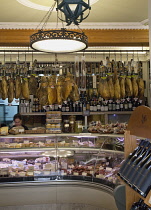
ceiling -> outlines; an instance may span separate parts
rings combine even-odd
[[[141,22],[147,19],[148,19],[148,0],[98,0],[96,3],[91,6],[91,9],[89,17],[83,22],[87,23],[96,22],[96,23],[100,22],[104,22],[109,24],[115,22]],[[7,22],[11,23],[14,22],[24,22],[28,23],[33,22],[40,22],[46,13],[46,11],[39,10],[35,9],[25,6],[18,2],[21,0],[0,0],[1,9],[0,16],[0,24],[3,23]],[[26,2],[31,3],[38,4],[44,6],[50,6],[52,5],[54,1],[52,0],[26,0]],[[56,12],[53,12],[49,21],[50,22],[56,22]]]

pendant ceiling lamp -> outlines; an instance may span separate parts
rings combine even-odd
[[[54,10],[56,4],[56,0],[54,3],[43,19],[40,23],[37,28],[42,24],[42,28],[36,33],[32,34],[30,37],[30,47],[35,50],[38,51],[52,53],[68,53],[80,51],[85,50],[88,46],[88,39],[84,32],[79,32],[68,30],[64,28],[53,30],[44,30],[50,17],[53,10]],[[80,21],[82,21],[82,14],[81,16],[79,11],[78,14],[77,14],[76,6],[75,11],[75,12],[70,13],[70,11],[68,14],[67,25],[71,24],[72,21],[75,25],[79,25],[79,20],[76,20],[74,16],[74,19],[72,14],[76,14],[76,17],[80,17]],[[83,10],[80,9],[81,13]],[[57,11],[59,10],[56,7]],[[57,14],[58,16],[58,11]],[[69,19],[70,16],[70,21]]]
[[[88,0],[87,4],[85,1],[81,0],[57,0],[57,11],[61,11],[63,14],[64,15],[64,19],[63,19],[59,17],[60,20],[66,22],[68,26],[69,25],[73,22],[75,25],[79,25],[79,23],[80,23],[89,16],[90,9],[91,9],[90,5],[89,0]],[[87,10],[89,10],[88,14],[86,15],[84,15],[84,12]]]

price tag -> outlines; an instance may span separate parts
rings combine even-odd
[[[19,129],[19,133],[23,133],[24,131],[24,129]]]
[[[62,173],[60,174],[62,175],[66,175],[68,174],[64,172]]]
[[[84,112],[83,110],[83,116],[90,116],[90,111],[89,110],[85,110]]]
[[[74,171],[73,175],[79,175],[79,173],[75,172]]]
[[[87,173],[85,172],[82,173],[83,176],[87,176]]]
[[[24,144],[29,144],[29,140],[24,140]]]

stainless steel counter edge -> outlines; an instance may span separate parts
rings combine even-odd
[[[108,134],[92,133],[63,133],[59,134],[24,134],[12,135],[4,136],[0,136],[0,138],[27,138],[31,137],[29,138],[40,137],[62,137],[60,136],[65,137],[63,136],[68,137],[68,136],[71,137],[78,137],[76,138],[89,137],[91,138],[96,137],[112,137],[114,138],[119,137],[123,138],[124,136],[124,134]]]
[[[44,187],[56,186],[60,185],[61,186],[66,186],[64,187],[69,186],[76,187],[81,186],[79,187],[83,186],[83,187],[96,189],[106,191],[112,195],[113,191],[113,189],[111,187],[97,183],[84,181],[80,182],[81,181],[65,180],[53,180],[48,182],[37,181],[25,182],[17,183],[19,182],[7,183],[1,183],[0,186],[1,189],[4,188],[22,187],[29,187],[29,186],[33,187],[46,186]]]

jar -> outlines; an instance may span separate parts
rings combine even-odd
[[[75,121],[75,132],[77,133],[81,133],[83,129],[82,121]]]
[[[70,132],[73,133],[75,132],[75,124],[76,116],[70,116],[69,118]]]
[[[63,132],[65,133],[69,133],[70,132],[69,121],[70,120],[64,120],[63,125]]]

